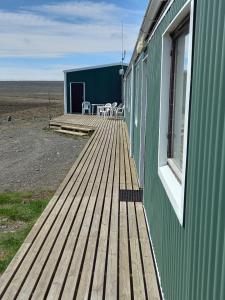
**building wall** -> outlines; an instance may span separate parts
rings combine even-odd
[[[138,164],[140,156],[140,129],[141,125],[140,121],[141,117],[141,109],[140,105],[139,105],[142,94],[142,86],[141,82],[142,78],[142,60],[140,60],[135,64],[134,69],[134,88],[131,83],[132,79],[132,72],[130,72],[128,76],[126,78],[125,99],[126,103],[125,108],[125,117],[128,128],[128,130],[130,134],[130,138],[132,145],[131,144],[132,152],[132,156],[134,156],[136,162],[138,167]],[[132,117],[133,123],[133,129],[131,133],[130,128],[130,123]],[[133,94],[133,103],[131,106],[131,98]]]
[[[92,69],[73,72],[68,72],[66,76],[67,78],[67,113],[70,113],[70,82],[85,82],[86,88],[85,94],[86,101],[90,101],[92,103],[101,104],[116,102],[121,103],[121,76],[119,75],[119,71],[122,67],[118,65],[119,66],[113,66],[109,67]]]
[[[131,78],[131,71],[127,76],[125,81],[124,82],[124,86],[125,86],[124,90],[124,94],[125,110],[125,120],[127,124],[128,128],[128,132],[130,133],[130,127],[131,109],[131,97],[132,93]]]
[[[133,111],[134,113],[133,118],[134,122],[133,131],[133,141],[135,141],[135,143],[133,143],[133,156],[137,165],[137,170],[140,156],[140,115],[141,117],[140,111],[140,107],[139,103],[141,98],[141,90],[142,84],[141,86],[142,74],[142,62],[141,60],[135,65],[134,70],[134,83],[135,87],[134,94]]]
[[[148,46],[148,70],[149,74],[148,89],[148,96],[145,168],[144,202],[163,290],[165,299],[178,300],[200,300],[225,299],[225,196],[225,75],[225,0],[195,0],[195,8],[194,47],[192,83],[190,105],[188,155],[186,182],[185,209],[185,218],[183,228],[179,223],[158,175],[158,148],[159,126],[160,89],[162,34],[170,22],[178,12],[185,2],[184,0],[175,0],[165,17],[156,31]],[[134,135],[134,150],[139,142],[138,137]]]

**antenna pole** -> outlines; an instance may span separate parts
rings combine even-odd
[[[124,75],[124,61],[125,57],[124,46],[124,25],[122,20],[122,29],[121,27],[122,33],[122,47],[121,51],[122,49],[121,62],[121,71],[122,69],[121,78],[121,98],[123,104],[124,102],[123,87],[124,81],[123,83]]]
[[[122,62],[121,64],[122,68],[123,71],[124,67],[124,63],[123,65],[124,61],[124,57],[125,59],[124,54],[124,25],[122,20]]]

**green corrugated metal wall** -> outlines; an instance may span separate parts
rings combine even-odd
[[[124,81],[125,87],[124,99],[125,101],[125,119],[128,127],[128,131],[130,134],[130,128],[131,108],[131,98],[132,90],[131,92],[132,87],[131,82],[131,72],[127,75],[126,79],[125,83]]]
[[[134,104],[133,108],[134,114],[133,116],[134,120],[133,135],[133,139],[136,143],[133,143],[133,154],[137,167],[137,171],[138,169],[138,164],[140,156],[140,108],[139,102],[141,98],[141,93],[142,67],[142,62],[141,60],[135,65],[134,70],[134,82],[135,86],[134,95]]]
[[[225,0],[196,0],[195,19],[195,35],[192,83],[188,155],[186,196],[185,201],[186,206],[184,227],[181,227],[165,192],[158,175],[158,147],[160,91],[161,53],[161,37],[163,32],[185,2],[184,0],[176,0],[156,31],[148,47],[148,67],[149,75],[148,89],[147,132],[146,136],[145,181],[144,197],[145,205],[165,299],[178,300],[220,300],[225,299]],[[133,144],[139,144],[137,139]]]
[[[93,105],[94,103],[99,104],[104,104],[107,102],[112,102],[116,101],[116,102],[120,103],[121,99],[121,76],[119,75],[119,71],[121,68],[120,64],[115,66],[112,66],[93,69],[89,69],[80,71],[72,72],[68,72],[66,76],[67,76],[67,112],[70,113],[70,82],[85,82],[86,89],[85,94],[86,101],[90,101]],[[124,68],[126,69],[126,65]]]

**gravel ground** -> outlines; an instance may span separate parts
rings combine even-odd
[[[0,192],[21,191],[55,191],[66,175],[84,146],[87,142],[88,138],[60,135],[48,129],[49,117],[55,117],[63,114],[63,82],[0,82]],[[8,116],[12,116],[12,121],[8,122]],[[51,95],[51,103],[49,103],[49,95]]]
[[[41,120],[34,121],[25,121],[9,122],[0,126],[0,192],[12,191],[37,190],[55,190],[63,179],[86,143],[88,138],[77,138],[60,135],[52,131],[42,129],[48,127],[48,122]]]

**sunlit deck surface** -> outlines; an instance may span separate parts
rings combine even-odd
[[[114,120],[93,116],[86,116],[72,115],[59,118],[53,121],[65,122],[69,124],[95,127],[94,133],[42,214],[34,226],[27,238],[0,280],[0,299],[125,299],[160,299],[143,207],[140,197],[138,181],[134,161],[129,157],[128,148],[128,137],[126,125],[122,120]]]

